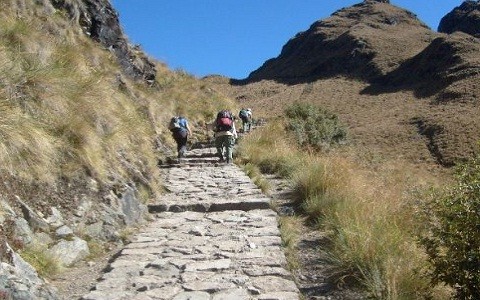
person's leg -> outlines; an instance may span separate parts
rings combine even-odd
[[[217,150],[217,154],[220,160],[220,161],[224,161],[223,144],[223,136],[220,136],[215,138],[215,146]]]
[[[178,148],[178,158],[182,158],[185,157],[187,149],[187,138],[185,137],[186,138],[181,138],[179,139]]]
[[[174,140],[175,140],[177,147],[177,155],[178,159],[180,157],[181,143],[181,142],[175,134],[172,135]]]
[[[232,136],[226,136],[227,138],[225,142],[226,152],[226,159],[227,163],[233,163],[233,150],[235,143],[235,138]]]
[[[247,125],[248,125],[247,121],[242,120],[242,128],[243,132],[246,132],[247,130]]]
[[[173,137],[177,145],[177,157],[180,158],[184,157],[186,150],[187,137],[184,138],[178,135],[179,134],[174,134]]]

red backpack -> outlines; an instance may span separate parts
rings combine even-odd
[[[219,131],[228,131],[232,129],[233,123],[233,118],[231,114],[228,110],[222,110],[217,114],[216,123],[216,130]]]

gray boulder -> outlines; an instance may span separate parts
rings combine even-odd
[[[60,263],[65,266],[69,267],[82,260],[86,258],[90,253],[89,248],[87,242],[77,237],[73,237],[71,241],[63,240],[59,241],[56,245],[49,249],[49,253],[53,256],[59,259]]]
[[[1,254],[0,261],[0,289],[3,294],[0,294],[1,299],[10,299],[27,300],[36,299],[51,300],[58,299],[53,289],[46,284],[38,275],[34,268],[27,263],[17,254],[13,251],[7,243],[3,243],[0,250]]]

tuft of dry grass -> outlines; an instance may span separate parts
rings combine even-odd
[[[243,165],[243,170],[253,181],[255,185],[259,187],[262,191],[263,193],[268,194],[269,191],[271,187],[268,181],[263,176],[259,169],[256,165],[250,163],[246,163],[248,164]]]
[[[301,218],[296,216],[288,216],[279,218],[279,223],[282,241],[289,269],[291,270],[295,270],[299,268],[300,264],[298,260],[298,252],[297,250],[301,232],[302,224],[305,221]]]
[[[59,261],[55,260],[52,256],[48,254],[46,247],[35,245],[37,246],[31,246],[24,249],[20,252],[21,257],[33,267],[36,268],[35,269],[42,278],[50,278],[62,271],[62,268]]]
[[[18,176],[22,178],[35,178],[48,181],[52,181],[55,177],[56,173],[50,171],[55,170],[57,146],[56,145],[57,140],[49,134],[47,129],[40,122],[25,114],[17,107],[12,106],[8,101],[0,101],[0,113],[2,116],[0,119],[0,168],[4,171],[13,176]],[[44,171],[51,170],[48,172]]]

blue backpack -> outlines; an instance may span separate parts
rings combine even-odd
[[[175,138],[184,138],[186,137],[188,132],[187,129],[187,122],[185,118],[176,116],[171,118],[168,128],[173,134]]]

